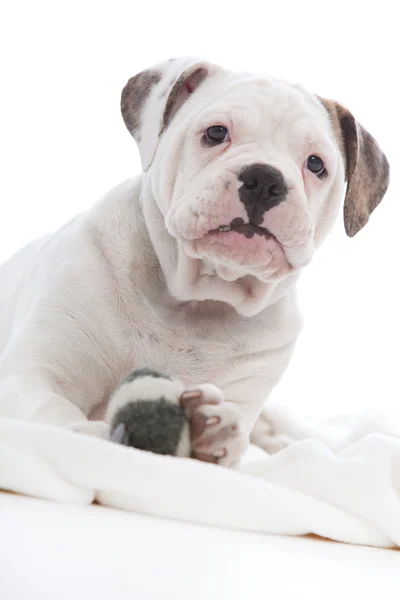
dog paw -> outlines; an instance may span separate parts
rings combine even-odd
[[[269,454],[274,454],[288,446],[295,441],[292,437],[278,430],[276,426],[265,409],[260,415],[254,427],[250,437],[251,443],[261,448]]]
[[[241,425],[240,415],[234,405],[224,401],[223,392],[211,384],[203,384],[186,390],[181,396],[180,401],[186,412],[190,425],[190,438],[193,457],[199,460],[227,466],[235,466],[239,461],[247,446],[247,438]]]

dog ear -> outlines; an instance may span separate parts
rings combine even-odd
[[[347,235],[352,237],[362,229],[368,221],[371,214],[384,197],[389,183],[389,164],[385,155],[373,137],[357,122],[352,114],[344,107],[334,101],[318,97],[329,114],[333,130],[345,161],[347,187],[344,204],[344,224]]]
[[[157,148],[159,137],[167,127],[180,107],[216,67],[198,60],[187,58],[169,60],[142,72],[129,79],[122,92],[121,99],[121,112],[127,128],[137,143],[139,148],[143,170],[147,170],[150,166]]]

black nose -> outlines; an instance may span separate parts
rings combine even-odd
[[[254,164],[245,168],[240,174],[238,178],[244,183],[239,189],[239,195],[241,200],[244,204],[250,221],[256,224],[261,224],[263,220],[263,216],[265,212],[276,206],[285,199],[288,191],[283,175],[278,169],[269,165],[259,164]]]

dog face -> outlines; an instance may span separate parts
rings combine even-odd
[[[261,307],[269,289],[306,265],[331,228],[347,188],[344,210],[346,231],[352,236],[362,227],[386,191],[389,170],[386,159],[371,136],[359,126],[348,111],[336,103],[321,99],[300,87],[272,78],[235,74],[212,64],[177,60],[162,64],[131,79],[122,93],[122,113],[129,130],[138,142],[149,191],[157,204],[158,231],[162,223],[175,246],[175,261],[181,260],[181,278],[188,279],[185,292],[176,294],[183,299],[197,299],[190,296],[190,279],[194,276],[241,284],[248,296]],[[208,299],[217,299],[215,295],[210,286]]]
[[[316,226],[335,188],[337,198],[343,192],[344,182],[343,162],[332,137],[328,118],[325,111],[312,95],[281,82],[260,78],[232,77],[228,76],[205,82],[188,109],[188,118],[173,124],[160,145],[161,164],[169,164],[176,175],[173,186],[166,195],[162,210],[169,233],[180,241],[189,255],[207,261],[221,278],[231,280],[251,274],[265,281],[273,280],[307,264],[312,256]],[[169,150],[179,137],[181,148],[177,159],[178,169],[174,168],[168,159]],[[211,90],[217,94],[210,102]]]

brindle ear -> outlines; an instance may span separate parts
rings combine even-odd
[[[169,124],[180,107],[199,86],[211,71],[215,71],[216,67],[202,61],[189,58],[173,59],[159,64],[132,77],[127,83],[122,92],[121,99],[121,112],[127,128],[137,143],[140,151],[143,170],[147,170],[150,166],[156,150],[160,136]]]
[[[325,108],[329,114],[333,130],[345,160],[347,188],[344,204],[344,222],[347,235],[352,237],[366,225],[370,215],[384,197],[389,183],[389,164],[386,157],[373,137],[359,124],[348,110],[339,104],[331,100],[319,98]]]

